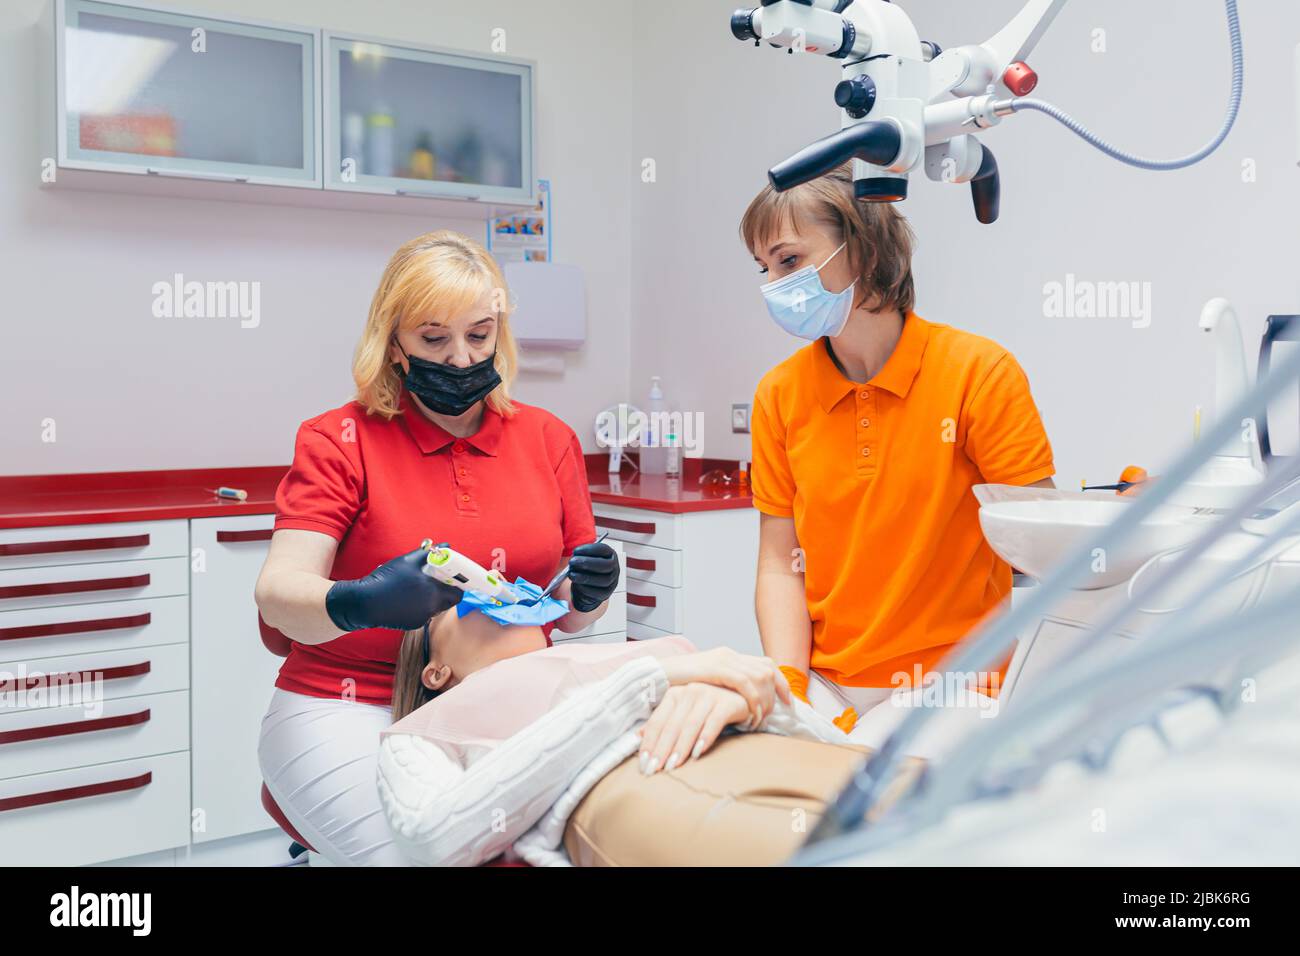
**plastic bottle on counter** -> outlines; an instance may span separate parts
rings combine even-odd
[[[666,452],[665,473],[668,478],[676,479],[681,477],[682,467],[682,450],[680,440],[674,430],[668,433],[666,441]]]
[[[653,376],[646,409],[649,420],[642,437],[639,466],[643,475],[665,475],[667,468],[667,449],[664,442],[666,431],[667,405],[661,385],[660,376]]]

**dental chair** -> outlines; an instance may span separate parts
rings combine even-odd
[[[263,807],[271,818],[292,841],[289,852],[295,861],[305,853],[317,854],[315,850],[296,830],[276,803],[264,782],[261,787],[260,799]],[[258,628],[264,646],[277,657],[287,657],[292,643],[283,633],[266,623],[259,612],[258,617]],[[482,864],[488,867],[528,867],[527,863],[498,859]]]

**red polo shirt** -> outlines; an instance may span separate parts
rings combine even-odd
[[[423,415],[403,393],[403,413],[392,420],[370,414],[355,401],[304,422],[298,430],[293,465],[278,487],[275,528],[321,532],[340,541],[330,577],[338,581],[363,577],[385,561],[417,548],[425,537],[447,544],[486,567],[501,568],[511,581],[518,576],[544,585],[576,546],[595,540],[595,527],[580,441],[570,427],[546,410],[516,402],[517,413],[508,419],[487,408],[477,434],[457,439]],[[388,705],[401,631],[371,629],[351,633],[319,646],[294,643],[275,684],[279,688],[306,695]]]

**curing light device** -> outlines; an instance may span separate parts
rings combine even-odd
[[[472,591],[494,600],[499,605],[517,604],[520,600],[519,596],[496,571],[484,568],[468,557],[452,549],[445,543],[433,546],[431,540],[427,539],[421,546],[429,549],[423,572],[446,584],[454,586],[464,591]]]
[[[1067,0],[1030,0],[998,33],[984,43],[943,49],[935,42],[921,40],[910,18],[898,4],[882,0],[763,0],[759,7],[734,11],[730,32],[740,40],[824,56],[842,63],[842,79],[835,88],[834,101],[841,108],[842,129],[802,149],[768,171],[773,188],[781,192],[816,178],[852,159],[855,194],[860,201],[900,201],[908,196],[908,174],[922,165],[930,180],[970,184],[977,218],[983,224],[998,218],[1000,186],[997,161],[976,136],[1016,111],[1031,110],[1046,114],[1109,156],[1129,165],[1152,170],[1178,169],[1201,160],[1219,146],[1234,123],[1241,97],[1243,64],[1236,0],[1225,0],[1232,62],[1232,83],[1225,119],[1216,137],[1196,152],[1173,159],[1152,161],[1115,148],[1049,102],[1029,97],[1039,78],[1025,61]]]

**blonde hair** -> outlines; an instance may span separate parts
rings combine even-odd
[[[493,295],[498,313],[495,366],[503,382],[486,397],[488,407],[509,418],[515,410],[509,391],[518,367],[518,350],[509,322],[511,304],[503,273],[495,260],[480,244],[454,231],[444,230],[421,235],[400,247],[389,260],[372,300],[366,324],[353,359],[353,376],[357,387],[356,400],[371,413],[391,419],[399,414],[403,383],[400,371],[395,369],[388,350],[398,330],[408,331],[430,320],[440,321],[472,307],[485,294]]]
[[[749,205],[740,223],[740,234],[752,254],[787,225],[799,232],[801,223],[810,219],[831,228],[846,245],[851,270],[857,274],[862,295],[856,304],[877,311],[894,308],[905,314],[914,310],[915,298],[911,261],[915,237],[906,220],[891,203],[865,202],[855,198],[851,163],[845,163],[828,174],[780,193],[768,183]]]

